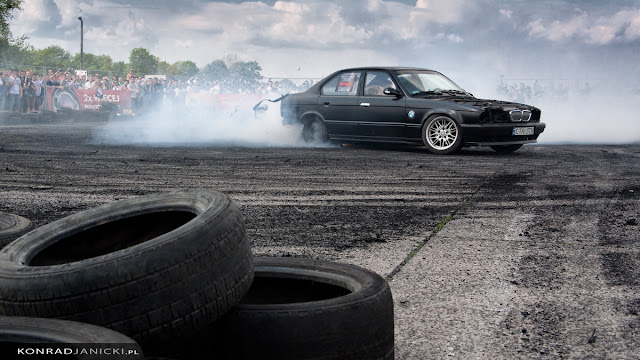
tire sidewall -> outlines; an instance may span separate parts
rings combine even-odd
[[[0,216],[12,219],[13,226],[0,231],[0,249],[25,234],[33,230],[35,226],[31,221],[25,218],[18,215],[5,213],[0,212]]]
[[[224,333],[225,342],[243,344],[235,349],[239,359],[252,359],[257,357],[267,359],[392,359],[394,346],[394,326],[393,301],[389,285],[381,276],[356,266],[318,260],[289,258],[255,258],[254,263],[255,278],[262,276],[313,280],[348,288],[352,291],[346,295],[324,300],[283,304],[238,304],[214,326],[216,334]]]
[[[316,116],[314,116],[305,121],[302,132],[303,139],[307,144],[316,145],[320,145],[326,143],[328,140],[328,132],[326,126],[322,120]],[[321,133],[317,134],[312,134],[312,126],[317,126]]]
[[[25,344],[26,348],[46,344],[53,350],[59,348],[63,350],[75,348],[74,351],[93,349],[107,349],[112,350],[116,348],[123,350],[120,356],[93,354],[79,354],[76,358],[82,360],[101,359],[116,359],[131,360],[143,358],[143,351],[139,344],[132,339],[118,332],[103,327],[72,321],[54,319],[27,317],[0,316],[0,349],[4,346],[9,350],[15,351],[18,344]],[[31,357],[27,355],[25,359]],[[131,353],[128,351],[136,351]]]
[[[212,213],[218,213],[231,204],[229,198],[220,193],[206,191],[160,194],[125,200],[80,212],[43,226],[21,237],[0,250],[0,275],[8,268],[16,275],[13,271],[29,267],[28,274],[47,273],[68,273],[75,270],[85,270],[87,266],[106,265],[117,263],[116,266],[122,266],[121,261],[138,261],[140,256],[145,256],[150,251],[154,251],[159,246],[171,246],[174,242],[176,237],[180,238],[193,232],[203,220],[204,211]],[[127,248],[96,257],[59,265],[41,266],[34,267],[27,265],[32,258],[47,247],[66,237],[99,225],[125,218],[133,217],[154,212],[161,209],[168,209],[180,211],[195,211],[197,216],[186,224],[165,234]],[[191,201],[194,194],[200,201]]]

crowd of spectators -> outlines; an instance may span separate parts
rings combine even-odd
[[[579,82],[573,81],[571,87],[568,81],[556,80],[508,80],[501,78],[498,88],[499,93],[509,100],[520,103],[533,103],[543,100],[549,100],[564,101],[568,100],[571,95],[578,96],[582,98],[589,96],[593,89],[589,81]]]
[[[98,96],[102,96],[104,90],[127,91],[131,92],[133,112],[138,112],[143,109],[150,109],[162,103],[178,104],[184,102],[187,94],[260,94],[266,97],[274,95],[304,91],[314,84],[314,80],[304,80],[299,86],[290,80],[279,81],[272,79],[265,81],[252,81],[245,79],[210,79],[196,75],[188,79],[166,79],[162,77],[150,77],[146,78],[136,75],[132,68],[126,76],[104,76],[82,72],[77,73],[71,69],[59,70],[48,69],[46,77],[38,74],[31,70],[10,70],[0,71],[0,110],[24,112],[41,111],[44,104],[45,87],[73,89],[96,90]]]
[[[32,112],[41,110],[44,101],[44,78],[30,70],[24,71],[10,70],[0,71],[0,110],[16,111],[21,112]]]

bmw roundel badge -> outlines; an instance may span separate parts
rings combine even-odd
[[[408,115],[409,119],[414,119],[415,117],[415,111],[412,110],[408,112]]]

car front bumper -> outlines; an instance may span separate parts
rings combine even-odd
[[[544,131],[546,124],[542,123],[494,123],[492,124],[460,124],[463,138],[464,144],[468,146],[473,145],[483,146],[490,145],[504,145],[517,144],[536,143],[539,135]],[[527,135],[513,135],[515,128],[533,128],[533,134]]]

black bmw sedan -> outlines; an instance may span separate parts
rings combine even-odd
[[[466,146],[489,146],[497,152],[512,152],[520,148],[523,144],[534,143],[545,128],[545,124],[540,122],[541,111],[533,106],[503,101],[478,99],[461,88],[440,72],[425,69],[401,67],[368,67],[340,70],[320,81],[303,93],[291,94],[282,99],[281,114],[285,124],[302,123],[303,138],[309,143],[321,143],[329,140],[346,141],[366,141],[423,144],[432,152],[438,154],[451,154]]]

